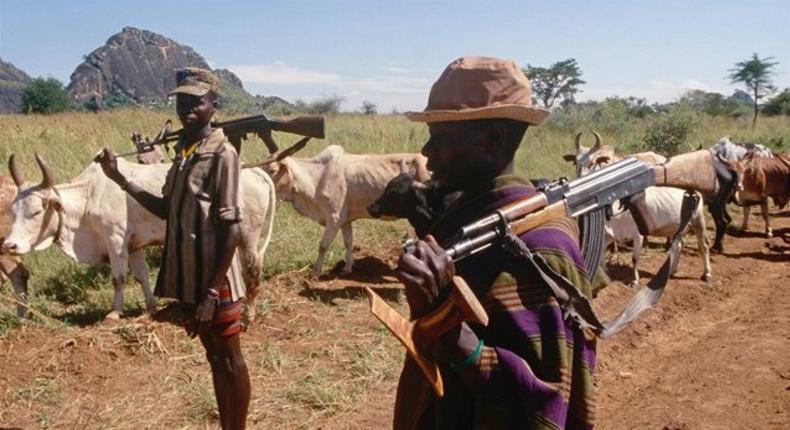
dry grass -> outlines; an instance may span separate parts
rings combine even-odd
[[[0,425],[33,428],[136,429],[147,428],[213,428],[218,420],[208,368],[199,341],[188,339],[178,324],[178,312],[168,309],[154,322],[143,315],[143,297],[137,284],[127,286],[125,318],[119,326],[103,327],[100,321],[111,305],[112,290],[106,269],[76,265],[55,248],[25,256],[31,271],[31,299],[34,321],[18,321],[9,287],[0,289]],[[297,215],[287,203],[278,206],[273,239],[264,263],[265,289],[258,306],[258,320],[243,337],[244,352],[251,371],[253,393],[249,416],[252,428],[345,428],[363,408],[391,410],[391,398],[381,399],[382,392],[392,392],[403,355],[401,348],[368,313],[366,300],[354,280],[335,279],[317,285],[305,279],[305,270],[315,259],[321,227]],[[32,156],[37,151],[49,159],[61,181],[76,176],[102,146],[122,151],[132,148],[128,137],[134,129],[152,134],[169,115],[161,112],[119,111],[96,114],[66,114],[50,116],[0,116],[0,159],[16,152],[29,178],[39,178]],[[315,154],[330,143],[341,144],[350,152],[417,152],[427,137],[425,127],[396,116],[348,116],[327,118],[328,140],[312,142],[303,155]],[[571,151],[573,131],[548,127],[531,129],[516,158],[517,170],[531,177],[555,177],[572,173],[559,155]],[[747,123],[713,118],[695,136],[692,145],[709,144],[725,133],[744,139],[774,137],[790,142],[790,122],[786,119],[763,119],[755,131]],[[399,240],[410,230],[403,221],[387,223],[364,221],[355,224],[355,242],[362,252],[390,263]],[[627,148],[641,126],[637,123],[623,135],[604,135],[608,142]],[[379,280],[391,301],[403,311],[405,306],[396,285]],[[242,155],[248,161],[263,156],[262,146],[248,141]],[[328,253],[328,267],[344,257],[339,239]],[[293,139],[289,136],[278,136],[282,146]]]

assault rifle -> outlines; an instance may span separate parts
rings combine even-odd
[[[324,118],[320,116],[301,116],[286,120],[269,119],[265,115],[261,114],[220,122],[212,122],[212,128],[222,128],[229,141],[240,154],[242,140],[246,139],[249,134],[255,134],[263,140],[270,153],[275,153],[279,149],[271,134],[271,130],[300,135],[309,138],[324,139]],[[178,140],[182,133],[182,129],[176,130],[170,130],[169,121],[152,142],[147,139],[143,140],[139,133],[135,133],[132,138],[137,147],[138,151],[121,154],[118,156],[124,156],[151,151],[155,145],[165,145]]]
[[[508,240],[538,227],[554,219],[566,217],[580,218],[582,238],[581,245],[589,274],[597,270],[603,251],[603,223],[613,204],[633,196],[654,185],[679,187],[689,191],[714,192],[716,180],[711,152],[702,150],[675,157],[662,165],[650,166],[634,158],[628,158],[574,180],[561,179],[540,189],[538,193],[509,204],[490,214],[462,227],[454,239],[442,244],[452,260],[457,261],[480,252],[493,245],[505,242],[514,247],[525,262],[532,265],[550,288],[567,314],[585,327],[591,329],[601,337],[609,337],[623,328],[645,310],[656,303],[676,263],[680,247],[680,237],[699,198],[696,193],[687,195],[684,200],[681,227],[674,237],[670,257],[653,280],[639,292],[613,322],[600,322],[588,299],[569,281],[550,267],[540,255],[531,253],[519,240]],[[455,276],[451,284],[450,297],[431,313],[415,321],[408,321],[393,309],[371,289],[367,289],[371,304],[371,310],[404,345],[431,383],[439,397],[444,392],[438,366],[420,352],[451,328],[465,321],[487,325],[488,315],[462,278]],[[408,242],[404,246],[407,253],[414,245]]]

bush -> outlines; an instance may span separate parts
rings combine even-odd
[[[762,112],[767,115],[786,115],[790,116],[790,88],[787,88],[782,92],[765,103],[762,109]]]
[[[671,156],[692,149],[688,144],[701,123],[700,114],[685,106],[675,106],[665,113],[660,114],[651,121],[645,130],[643,139],[646,149],[654,151],[667,156]]]
[[[21,109],[23,113],[42,113],[47,114],[61,112],[67,109],[69,102],[69,98],[61,82],[53,78],[36,78],[23,90],[22,97],[22,105]]]
[[[296,112],[324,115],[327,114],[335,114],[340,112],[340,107],[345,98],[338,96],[328,96],[308,103],[303,100],[299,99],[294,102]]]

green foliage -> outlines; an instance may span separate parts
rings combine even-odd
[[[579,86],[587,83],[581,79],[582,72],[575,59],[571,58],[565,60],[556,62],[547,68],[535,66],[527,65],[522,71],[526,74],[530,81],[533,93],[533,98],[543,106],[550,109],[556,101],[562,100],[564,102],[573,102],[574,96],[579,90]]]
[[[756,123],[758,112],[758,104],[760,100],[775,91],[772,81],[772,77],[774,74],[774,68],[780,63],[773,61],[773,57],[759,58],[758,54],[754,53],[752,57],[748,60],[736,63],[735,68],[731,69],[729,77],[732,83],[737,84],[743,84],[750,92],[753,99],[753,108],[754,112],[753,123],[753,127]]]
[[[340,112],[340,107],[344,100],[344,97],[334,95],[321,98],[308,103],[305,101],[300,99],[295,101],[295,111],[303,113],[324,115],[329,114],[336,114]]]
[[[111,109],[114,108],[124,108],[138,105],[134,98],[127,94],[123,92],[119,91],[114,91],[104,98],[103,102],[106,107]]]
[[[700,90],[690,90],[681,96],[679,103],[684,104],[697,111],[705,113],[712,116],[719,116],[724,115],[738,117],[748,112],[749,104],[741,99],[734,96],[726,97],[719,93]]]
[[[680,105],[669,110],[668,112],[660,114],[651,120],[645,131],[643,139],[646,149],[669,156],[684,152],[691,149],[689,142],[695,132],[702,122],[699,114],[685,106]]]
[[[785,90],[766,102],[762,109],[762,112],[767,115],[783,115],[790,116],[790,88],[786,88]]]
[[[61,82],[54,78],[36,78],[23,90],[22,97],[22,105],[21,109],[23,113],[42,113],[47,114],[61,112],[67,109],[69,102],[69,98]]]
[[[373,115],[377,114],[377,106],[373,102],[366,100],[361,103],[360,112],[367,115]]]

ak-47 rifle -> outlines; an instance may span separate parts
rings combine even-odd
[[[271,154],[278,151],[278,147],[271,135],[271,131],[277,131],[300,135],[309,138],[317,138],[321,139],[325,138],[324,127],[324,118],[320,116],[301,116],[286,120],[269,119],[265,115],[261,114],[220,122],[212,122],[212,128],[222,128],[229,141],[240,154],[242,140],[246,139],[248,134],[256,134],[263,140]],[[119,156],[135,155],[140,152],[150,151],[155,145],[166,145],[179,139],[182,133],[182,129],[172,131],[166,126],[153,141],[145,140],[143,151],[138,151],[121,154]],[[140,136],[136,133],[133,138],[142,141]]]
[[[711,153],[707,149],[678,156],[661,165],[650,166],[634,158],[628,158],[574,180],[561,179],[542,188],[538,193],[507,205],[484,217],[461,228],[454,239],[442,245],[453,260],[457,261],[536,228],[553,219],[565,217],[582,218],[582,247],[589,273],[595,273],[603,251],[603,222],[606,214],[614,203],[638,194],[651,185],[670,186],[706,193],[713,192],[717,186]],[[429,314],[415,321],[408,321],[393,309],[371,289],[367,289],[371,304],[371,310],[404,345],[431,383],[439,397],[444,392],[438,366],[421,352],[449,329],[465,321],[487,325],[488,318],[482,306],[461,277],[456,276],[453,280],[449,298]],[[674,238],[670,257],[653,280],[637,294],[613,322],[600,322],[588,299],[563,276],[553,271],[538,254],[533,254],[519,241],[509,241],[517,244],[519,254],[534,266],[562,305],[566,313],[586,328],[605,338],[617,333],[642,312],[656,303],[676,263],[680,247],[680,234],[689,220],[698,198],[696,193],[687,193],[684,203],[681,226]],[[403,247],[409,252],[409,242]]]

